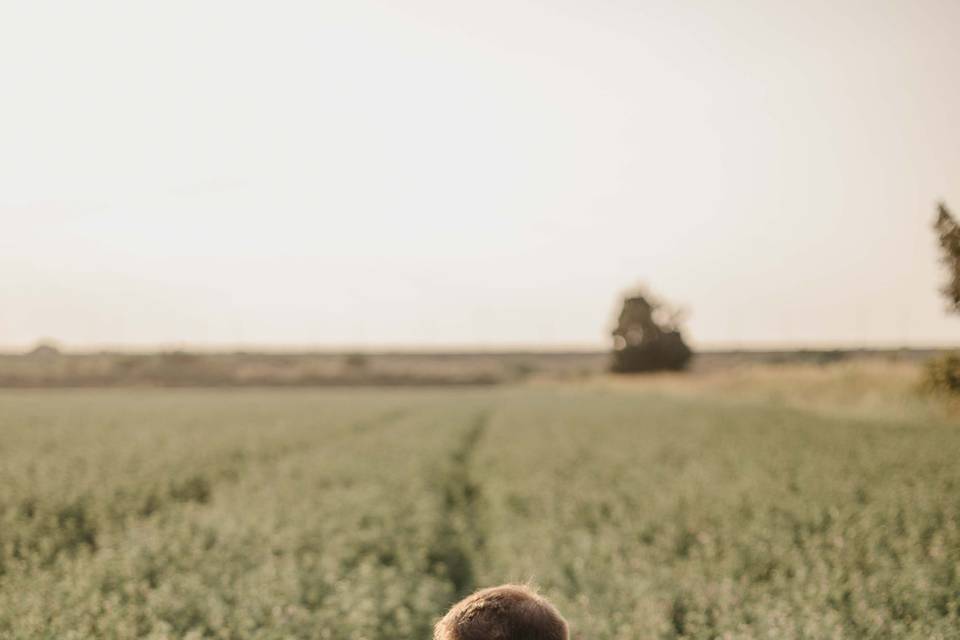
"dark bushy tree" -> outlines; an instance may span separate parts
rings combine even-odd
[[[614,340],[614,348],[611,370],[618,373],[645,372],[661,370],[683,370],[693,354],[684,341],[678,326],[679,313],[670,313],[668,309],[646,292],[640,292],[626,298],[615,329],[612,333]]]
[[[941,261],[947,267],[949,281],[940,290],[948,300],[949,310],[954,313],[960,313],[960,226],[943,203],[939,203],[938,208],[938,214],[934,225],[941,251]]]
[[[934,226],[941,252],[941,261],[948,271],[948,280],[940,289],[947,300],[949,312],[960,313],[960,226],[943,203],[939,203],[937,217]],[[955,352],[941,355],[932,359],[927,363],[923,383],[924,388],[930,392],[956,395],[960,394],[960,354]]]

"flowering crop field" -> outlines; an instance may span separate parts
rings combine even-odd
[[[509,581],[533,581],[569,618],[575,639],[594,640],[661,638],[960,638],[960,427],[928,418],[834,415],[760,402],[740,403],[620,389],[529,386],[447,390],[135,390],[0,392],[0,638],[312,638],[382,640],[429,639],[432,624],[456,598],[478,587]]]

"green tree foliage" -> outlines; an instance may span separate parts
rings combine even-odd
[[[954,313],[960,313],[960,225],[951,214],[944,203],[939,203],[938,208],[938,214],[934,227],[941,250],[941,261],[947,268],[949,280],[945,285],[941,287],[941,291],[948,301],[949,310]]]
[[[939,289],[948,302],[947,310],[952,313],[960,313],[960,226],[942,201],[938,206],[938,212],[934,228],[941,251],[941,262],[946,266],[948,273],[948,281]],[[927,363],[922,387],[929,392],[937,393],[956,394],[960,393],[960,355],[951,353],[933,359]]]

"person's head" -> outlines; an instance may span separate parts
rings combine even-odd
[[[478,591],[455,604],[450,610],[435,626],[434,640],[568,640],[567,624],[555,607],[528,587],[519,585],[504,585]]]

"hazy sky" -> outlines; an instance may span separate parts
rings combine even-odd
[[[946,317],[936,289],[941,280],[930,226],[938,198],[960,211],[960,6],[958,0],[772,1],[504,1],[165,2],[0,3],[0,345],[20,346],[48,336],[72,346],[195,343],[277,345],[604,345],[620,293],[639,280],[691,310],[687,330],[696,344],[912,344],[960,342],[960,317]]]

